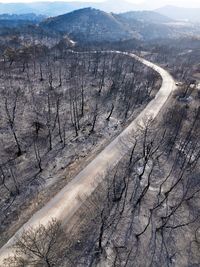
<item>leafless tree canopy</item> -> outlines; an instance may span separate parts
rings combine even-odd
[[[35,229],[31,228],[23,232],[22,236],[18,239],[15,245],[14,244],[15,255],[5,260],[5,266],[13,267],[32,266],[45,266],[49,267],[54,266],[59,266],[57,265],[62,255],[62,244],[65,240],[66,243],[64,231],[62,229],[60,222],[53,219],[46,227],[41,225]]]
[[[165,113],[161,123],[146,121],[144,127],[134,134],[135,138],[132,149],[123,161],[119,163],[115,170],[110,170],[103,185],[99,186],[98,190],[85,204],[80,214],[90,214],[91,218],[84,221],[80,231],[82,237],[81,242],[86,239],[87,245],[79,244],[79,251],[75,251],[72,245],[66,255],[70,256],[76,266],[196,266],[200,265],[199,248],[199,232],[200,212],[199,199],[200,195],[199,168],[200,147],[199,140],[199,126],[200,118],[199,107],[195,108],[195,102],[189,109],[185,104],[179,103],[177,96],[171,108]],[[71,266],[69,262],[63,266]],[[78,240],[73,240],[75,245]]]
[[[113,53],[107,53],[90,51],[86,53],[76,53],[61,46],[50,49],[38,44],[31,46],[16,48],[9,48],[4,51],[0,63],[0,112],[1,118],[0,141],[0,176],[1,180],[0,187],[1,194],[0,205],[0,215],[2,237],[1,242],[5,242],[12,233],[8,234],[4,230],[14,219],[18,220],[21,208],[28,207],[30,202],[35,203],[38,194],[49,180],[56,179],[59,171],[69,167],[77,161],[85,158],[103,142],[107,141],[121,131],[155,95],[160,83],[156,73],[130,57]]]

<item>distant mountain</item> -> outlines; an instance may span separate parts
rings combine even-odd
[[[116,5],[116,1],[112,0],[108,0],[106,1],[101,3],[89,2],[61,2],[63,1],[57,2],[45,2],[21,3],[10,3],[8,4],[4,3],[0,3],[0,14],[6,13],[15,14],[33,13],[38,14],[43,14],[49,16],[55,16],[63,14],[79,9],[89,7],[91,7],[99,9],[110,12],[121,12],[129,10],[134,9],[134,6],[132,4],[125,2],[127,1],[121,0]]]
[[[110,13],[92,8],[83,8],[66,14],[48,18],[43,20],[43,16],[37,16],[33,14],[26,15],[10,15],[8,14],[0,15],[0,34],[5,35],[14,32],[22,35],[25,34],[30,36],[33,29],[36,33],[35,36],[56,36],[60,38],[67,36],[74,41],[79,42],[115,42],[129,40],[142,40],[146,41],[158,39],[158,40],[191,36],[200,36],[200,30],[197,23],[197,25],[189,23],[179,23],[165,16],[152,11],[139,11],[120,13],[121,14]],[[40,18],[42,22],[39,23]]]
[[[85,8],[83,9],[77,10],[66,14],[51,18],[49,18],[41,23],[39,27],[48,32],[54,32],[63,35],[67,34],[72,39],[78,42],[82,41],[87,42],[118,41],[133,39],[144,40],[160,39],[173,38],[177,38],[184,35],[184,36],[196,34],[196,29],[181,27],[181,26],[177,28],[173,20],[152,11],[142,12],[137,11],[118,14],[111,13],[107,13],[103,11],[91,8]]]
[[[166,24],[166,22],[173,21],[163,16],[160,16],[151,11],[147,12],[141,12],[137,11],[139,12],[131,12],[119,14],[114,14],[115,18],[123,24],[126,29],[129,29],[129,31],[134,32],[136,36],[137,35],[139,39],[144,40],[162,39],[169,38],[174,38],[178,37],[181,33],[181,31],[177,32],[174,28]]]
[[[36,24],[30,21],[24,20],[11,20],[5,19],[7,20],[0,19],[0,33],[4,32],[8,29],[14,29],[18,28],[25,27],[28,25],[29,25]]]
[[[129,28],[128,31],[121,22],[116,19],[113,15],[96,9],[90,8],[85,8],[83,9],[77,10],[67,14],[58,16],[53,18],[50,18],[40,24],[43,29],[53,31],[59,32],[63,34],[67,33],[71,38],[77,40],[100,41],[112,41],[128,39],[134,37]]]
[[[3,3],[0,3],[0,14],[6,13],[15,14],[33,13],[38,14],[43,14],[49,16],[55,16],[67,13],[79,9],[90,7],[102,10],[108,12],[112,12],[119,13],[128,11],[133,10],[138,10],[153,9],[156,7],[152,1],[146,0],[141,4],[135,4],[128,2],[125,0],[116,1],[118,0],[107,0],[98,3],[94,2],[86,2],[77,0],[77,2],[55,2],[51,1],[47,2],[42,2],[24,3],[20,3],[20,0],[19,3],[11,3],[7,4]]]
[[[8,31],[10,28],[10,30],[15,29],[19,29],[23,27],[27,27],[31,25],[36,25],[45,19],[46,17],[41,15],[37,15],[30,13],[32,14],[15,15],[17,14],[1,14],[0,17],[0,34],[1,34]]]
[[[158,9],[156,9],[156,13],[157,12],[165,16],[167,16],[173,19],[177,20],[181,20],[195,22],[200,22],[200,8],[184,8],[172,6],[166,6]]]
[[[37,15],[33,13],[28,13],[30,14],[20,14],[22,15],[16,14],[0,14],[0,20],[4,20],[17,21],[25,21],[40,22],[42,21],[47,17],[43,15]]]
[[[121,17],[128,19],[134,19],[141,22],[158,23],[168,23],[173,21],[174,20],[170,18],[166,16],[165,16],[153,11],[130,11],[128,12],[127,12],[119,14]]]
[[[175,7],[171,6],[167,6],[163,8],[156,9],[160,4],[160,0],[142,0],[140,4],[135,4],[131,3],[126,0],[105,0],[102,2],[94,2],[93,0],[89,0],[91,2],[87,2],[88,0],[82,1],[78,0],[73,2],[69,2],[59,1],[53,2],[53,0],[46,2],[42,1],[40,2],[24,3],[20,3],[20,0],[19,3],[0,3],[0,14],[8,13],[9,14],[22,14],[31,13],[40,14],[48,16],[56,16],[74,11],[75,10],[90,7],[101,10],[107,12],[121,13],[123,12],[141,10],[155,10],[157,12],[173,19],[188,19],[194,21],[200,21],[200,9],[182,8]]]

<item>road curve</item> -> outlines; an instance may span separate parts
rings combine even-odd
[[[66,223],[70,220],[75,213],[80,207],[85,199],[93,192],[100,182],[105,178],[108,167],[115,167],[116,165],[128,151],[131,145],[129,136],[134,131],[138,129],[138,125],[141,125],[146,118],[150,117],[154,120],[166,102],[170,95],[176,88],[175,82],[171,75],[168,72],[157,65],[150,62],[133,54],[116,51],[107,51],[110,53],[119,53],[133,58],[147,66],[153,69],[161,75],[162,79],[162,85],[155,97],[138,116],[121,134],[117,137],[101,152],[97,155],[95,159],[91,162],[68,184],[43,207],[32,216],[0,250],[0,266],[3,267],[3,259],[13,254],[11,247],[9,246],[13,245],[17,237],[26,229],[30,227],[36,227],[40,224],[46,225],[52,218],[56,218]],[[126,144],[126,146],[122,145],[122,139]]]

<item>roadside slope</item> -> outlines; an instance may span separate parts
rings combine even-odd
[[[108,168],[114,168],[116,165],[128,151],[132,144],[130,140],[130,135],[138,129],[139,125],[142,125],[144,120],[151,117],[153,120],[157,116],[168,99],[170,95],[176,88],[174,80],[169,73],[160,67],[133,54],[119,52],[113,51],[109,51],[109,53],[120,53],[125,56],[129,56],[139,61],[145,65],[148,66],[158,72],[161,76],[163,81],[161,87],[156,96],[130,125],[117,137],[89,164],[67,185],[53,198],[41,209],[33,215],[23,227],[19,229],[16,233],[0,250],[0,266],[3,266],[3,259],[13,253],[10,247],[15,241],[17,236],[19,236],[26,229],[30,227],[37,227],[40,223],[45,225],[53,218],[61,220],[66,225],[87,197],[95,190],[99,183],[101,183],[105,177]]]

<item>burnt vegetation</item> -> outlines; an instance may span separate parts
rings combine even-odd
[[[36,230],[31,229],[25,232],[15,245],[16,255],[5,260],[6,266],[20,266],[19,261],[30,263],[34,260],[37,267],[42,261],[44,266],[84,266],[171,266],[175,265],[182,266],[198,266],[200,262],[199,253],[200,231],[199,226],[200,214],[199,199],[200,195],[199,170],[199,160],[200,156],[199,135],[200,110],[198,105],[198,95],[194,92],[194,105],[189,107],[184,103],[180,103],[176,92],[172,99],[171,107],[167,109],[161,121],[146,120],[140,130],[131,134],[132,146],[129,152],[115,168],[108,169],[104,183],[100,184],[95,192],[85,201],[72,220],[73,230],[64,234],[61,224],[53,219],[46,228],[40,225]],[[58,249],[49,252],[50,265],[45,260],[49,258],[43,257],[53,233],[55,244],[59,242],[60,246],[57,254],[53,253]],[[32,242],[38,242],[42,254],[37,255],[29,249],[34,247]],[[29,243],[24,249],[24,245],[31,236],[31,247]],[[125,145],[122,139],[121,148]]]
[[[0,237],[0,248],[4,245],[30,217],[67,184],[105,147],[128,126],[156,95],[162,83],[161,78],[157,73],[123,52],[130,52],[157,63],[169,71],[176,80],[177,89],[170,97],[156,119],[146,118],[136,132],[132,132],[129,138],[132,143],[131,149],[115,167],[110,166],[106,171],[106,178],[85,201],[67,225],[54,219],[47,224],[25,230],[13,246],[15,254],[5,260],[4,266],[13,267],[32,266],[87,267],[115,267],[200,266],[200,143],[200,46],[198,25],[193,25],[189,28],[182,26],[178,30],[174,25],[175,21],[154,12],[130,12],[116,15],[89,8],[45,20],[44,16],[26,15],[20,16],[3,14],[0,18],[3,23],[0,29]],[[121,150],[125,149],[125,142],[121,139]]]
[[[200,211],[199,200],[200,194],[199,171],[199,160],[200,154],[199,133],[200,112],[197,91],[193,94],[194,100],[193,107],[179,102],[175,94],[172,105],[163,116],[162,123],[154,122],[147,120],[138,132],[133,134],[132,138],[133,142],[132,148],[128,154],[118,165],[114,170],[108,170],[107,179],[88,200],[78,215],[83,220],[81,226],[77,224],[77,233],[79,233],[79,242],[74,236],[70,237],[73,241],[66,256],[67,264],[62,266],[71,266],[67,256],[77,266],[194,266],[200,265],[199,250],[199,229]],[[90,213],[89,219],[84,217]]]
[[[51,49],[45,49],[41,45],[27,48],[19,49],[6,49],[2,55],[1,66],[1,131],[0,135],[1,141],[0,169],[1,175],[1,226],[2,236],[8,237],[5,230],[11,222],[20,216],[20,207],[26,210],[31,200],[35,206],[39,192],[63,178],[68,182],[70,177],[66,177],[65,171],[73,164],[80,164],[87,158],[87,154],[93,150],[103,147],[108,141],[122,130],[155,95],[160,85],[160,79],[157,74],[130,57],[115,53],[93,52],[75,52],[58,47]]]

